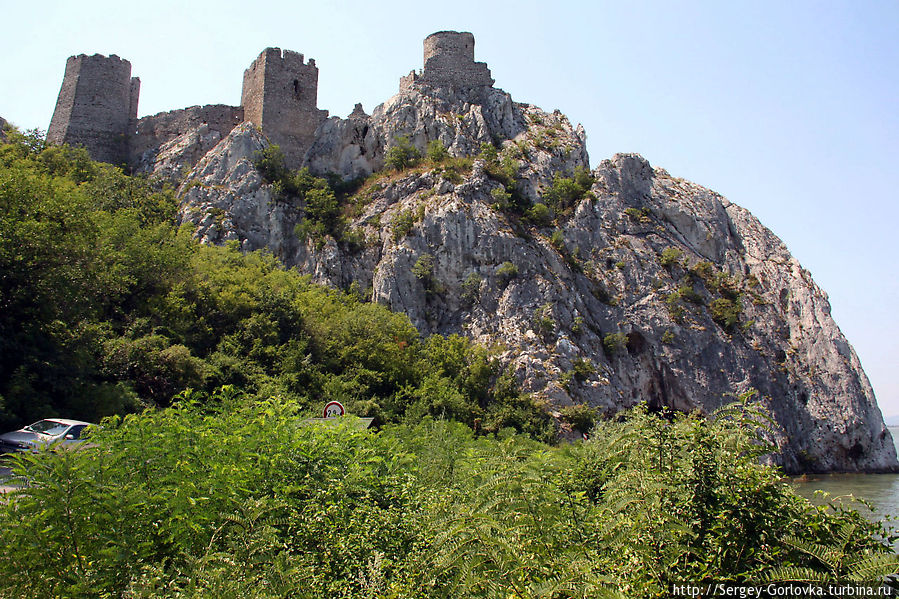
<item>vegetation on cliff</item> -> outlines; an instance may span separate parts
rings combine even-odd
[[[28,484],[0,505],[0,595],[88,597],[665,597],[675,581],[873,579],[897,568],[889,533],[840,507],[814,507],[791,491],[774,468],[763,466],[765,417],[743,399],[706,419],[697,415],[651,414],[641,407],[616,421],[600,423],[587,442],[555,447],[549,417],[505,373],[491,351],[459,336],[421,338],[408,319],[350,294],[315,285],[265,252],[242,254],[234,247],[202,246],[174,225],[174,196],[67,147],[46,147],[38,136],[12,133],[0,153],[0,416],[7,427],[54,414],[104,420],[87,445],[72,451],[48,451],[14,458],[15,474]],[[381,430],[358,430],[350,417],[334,427],[307,424],[311,408],[339,399],[355,414],[376,416]],[[564,418],[581,429],[590,429],[594,414],[569,409]],[[595,366],[581,360],[571,377],[589,377]],[[505,263],[505,283],[519,276],[515,264]],[[624,341],[609,337],[610,352]],[[328,193],[313,180],[308,188]]]
[[[315,285],[294,270],[286,270],[269,252],[240,253],[234,245],[219,247],[201,245],[173,225],[177,204],[171,193],[154,190],[144,179],[126,176],[112,166],[91,162],[84,151],[65,147],[45,147],[38,136],[13,135],[12,143],[0,147],[0,350],[0,426],[8,428],[53,415],[93,419],[168,404],[174,395],[187,387],[205,391],[231,384],[257,398],[283,396],[310,410],[335,399],[360,416],[374,416],[381,422],[402,420],[407,414],[445,416],[494,433],[507,425],[547,441],[555,435],[545,410],[517,391],[511,376],[502,370],[492,351],[458,336],[421,338],[407,318],[349,294]],[[331,193],[313,180],[308,189]]]

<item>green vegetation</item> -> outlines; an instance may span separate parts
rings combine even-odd
[[[474,305],[480,297],[480,289],[483,279],[478,273],[472,271],[464,280],[461,285],[461,298],[463,305],[469,307]]]
[[[421,153],[411,142],[407,136],[399,136],[394,139],[394,144],[387,152],[385,159],[385,165],[389,168],[400,171],[416,165],[421,160]]]
[[[410,210],[403,209],[403,210],[398,211],[391,221],[392,235],[394,242],[398,242],[410,232],[416,221],[416,214]]]
[[[650,209],[646,207],[640,208],[629,207],[624,211],[626,215],[635,220],[644,224],[650,222],[652,213]]]
[[[429,412],[430,393],[455,397],[467,407],[456,411],[467,424],[485,431],[524,427],[542,438],[552,438],[545,412],[531,400],[518,394],[489,350],[461,338],[422,340],[406,317],[360,300],[359,292],[343,293],[314,285],[295,271],[286,270],[269,252],[241,254],[234,244],[224,247],[202,246],[172,225],[177,205],[170,193],[154,191],[143,179],[126,176],[113,167],[91,162],[82,150],[40,146],[21,136],[0,148],[0,404],[0,427],[7,429],[55,415],[96,421],[105,416],[170,404],[173,395],[188,387],[205,392],[229,384],[260,401],[278,395],[310,410],[329,400],[339,400],[355,413],[376,417],[379,422],[402,421],[410,410]]]
[[[683,257],[683,251],[678,248],[670,247],[663,250],[660,255],[660,264],[666,268],[670,268],[680,263]]]
[[[108,420],[92,439],[93,447],[56,454],[49,452],[19,457],[14,470],[33,482],[0,507],[0,594],[7,596],[122,597],[406,597],[410,598],[603,597],[649,598],[669,595],[672,582],[707,579],[738,582],[819,577],[835,580],[859,572],[872,580],[896,569],[897,561],[879,527],[842,508],[812,507],[757,458],[769,448],[758,435],[760,414],[743,402],[721,410],[709,420],[695,415],[660,418],[639,408],[620,421],[600,423],[587,442],[553,448],[508,431],[481,437],[459,424],[424,417],[419,423],[388,427],[379,432],[356,430],[349,419],[338,426],[302,426],[301,407],[288,400],[249,401],[230,387],[207,397],[185,392],[172,408]],[[588,429],[596,414],[587,407],[566,408],[564,416],[578,430]],[[454,409],[453,396],[442,397],[444,409]]]
[[[497,268],[496,273],[500,286],[503,287],[507,286],[510,282],[518,276],[519,272],[518,267],[513,263],[509,261],[506,261]]]
[[[599,418],[596,410],[585,404],[577,404],[565,407],[560,410],[562,420],[568,423],[574,429],[583,433],[589,433],[594,427]]]
[[[520,165],[518,161],[511,157],[511,153],[500,154],[496,146],[486,142],[481,144],[481,148],[478,157],[485,161],[485,171],[489,176],[502,185],[502,189],[494,189],[491,194],[495,202],[493,207],[500,211],[519,216],[523,214],[528,207],[527,202],[517,189],[518,170]]]
[[[552,217],[551,212],[547,206],[541,202],[537,202],[526,211],[525,216],[526,220],[532,223],[536,226],[541,227],[549,226],[552,222]]]
[[[741,327],[745,329],[751,326],[751,322],[741,324],[743,291],[740,287],[749,287],[754,302],[756,295],[752,290],[760,284],[754,276],[748,277],[744,285],[726,273],[718,270],[710,261],[699,261],[688,268],[684,276],[677,275],[681,282],[676,291],[671,292],[664,296],[664,301],[673,320],[678,323],[683,323],[687,312],[683,302],[685,301],[701,306],[706,304],[708,298],[696,289],[704,287],[712,299],[707,305],[712,320],[728,333],[737,332]],[[670,246],[660,253],[660,264],[670,271],[674,265],[682,265],[686,268],[687,262],[683,258],[682,250]]]
[[[732,332],[739,323],[742,307],[739,299],[734,300],[723,298],[719,298],[710,303],[709,307],[713,320],[726,331]]]
[[[436,164],[447,160],[450,156],[443,142],[438,139],[436,139],[429,142],[426,149],[426,156],[431,162]]]
[[[0,146],[0,426],[7,428],[56,414],[104,421],[83,447],[12,456],[14,474],[29,483],[0,502],[0,597],[141,598],[403,597],[413,599],[667,597],[673,582],[874,579],[898,570],[892,535],[843,507],[814,507],[792,492],[777,470],[759,463],[768,451],[769,420],[744,397],[710,416],[649,412],[645,406],[594,428],[588,442],[554,446],[554,426],[543,405],[521,392],[490,350],[459,336],[421,338],[407,318],[360,300],[358,287],[348,294],[315,285],[265,252],[241,254],[236,246],[204,247],[173,225],[177,205],[171,193],[89,159],[82,149],[46,147],[38,136],[9,132],[11,143]],[[306,421],[327,400],[341,400],[353,414],[375,416],[378,429],[360,430],[351,416],[324,427]],[[582,406],[563,409],[562,418],[584,432],[597,421],[593,410]],[[535,312],[536,328],[553,333],[552,305]],[[625,349],[627,335],[615,332],[602,340],[609,354]],[[574,361],[571,380],[591,377],[595,368],[588,360]],[[715,275],[719,300],[735,302],[730,281]],[[496,270],[505,285],[519,273],[508,261]],[[414,268],[425,277],[434,271],[423,253]]]
[[[283,153],[277,145],[270,145],[257,153],[254,163],[264,180],[272,184],[274,197],[284,200],[299,201],[303,206],[303,219],[296,227],[295,232],[302,241],[311,238],[319,248],[323,245],[327,236],[355,246],[360,244],[357,233],[349,230],[346,218],[342,216],[341,205],[334,188],[345,184],[328,182],[328,179],[313,176],[307,168],[292,172],[286,167]]]
[[[586,380],[594,374],[595,374],[596,370],[592,362],[589,358],[575,358],[572,363],[572,371],[576,379],[580,381]]]
[[[532,318],[532,324],[536,333],[545,339],[549,338],[555,330],[556,323],[553,317],[552,304],[546,303],[534,311]]]
[[[578,167],[572,177],[563,177],[556,175],[550,188],[544,191],[543,198],[545,203],[558,215],[568,214],[580,200],[586,196],[593,184],[593,177],[589,170],[583,167]]]
[[[627,334],[620,332],[607,334],[603,339],[603,348],[607,356],[611,357],[624,351],[625,351],[628,339]]]

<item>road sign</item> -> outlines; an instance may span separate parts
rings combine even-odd
[[[326,404],[323,411],[323,418],[332,418],[345,415],[345,408],[340,402],[336,401],[331,401]]]

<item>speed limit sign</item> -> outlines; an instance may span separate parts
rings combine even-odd
[[[331,418],[345,415],[345,408],[340,402],[336,401],[331,401],[326,404],[323,411],[323,418]]]

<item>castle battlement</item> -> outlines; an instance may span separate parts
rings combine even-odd
[[[47,136],[48,142],[86,147],[93,159],[119,164],[134,164],[147,152],[199,125],[205,125],[225,136],[240,122],[246,121],[257,125],[272,142],[280,146],[291,169],[300,166],[320,124],[327,118],[328,112],[317,107],[318,69],[314,59],[306,59],[302,53],[271,47],[262,51],[244,72],[240,107],[216,105],[188,108],[137,119],[140,79],[131,76],[131,63],[117,55],[81,54],[67,58],[65,73]],[[487,64],[474,61],[474,36],[467,32],[440,31],[425,38],[423,69],[401,78],[400,91],[428,87],[477,92],[494,84]],[[366,115],[359,105],[351,116],[360,118]]]

